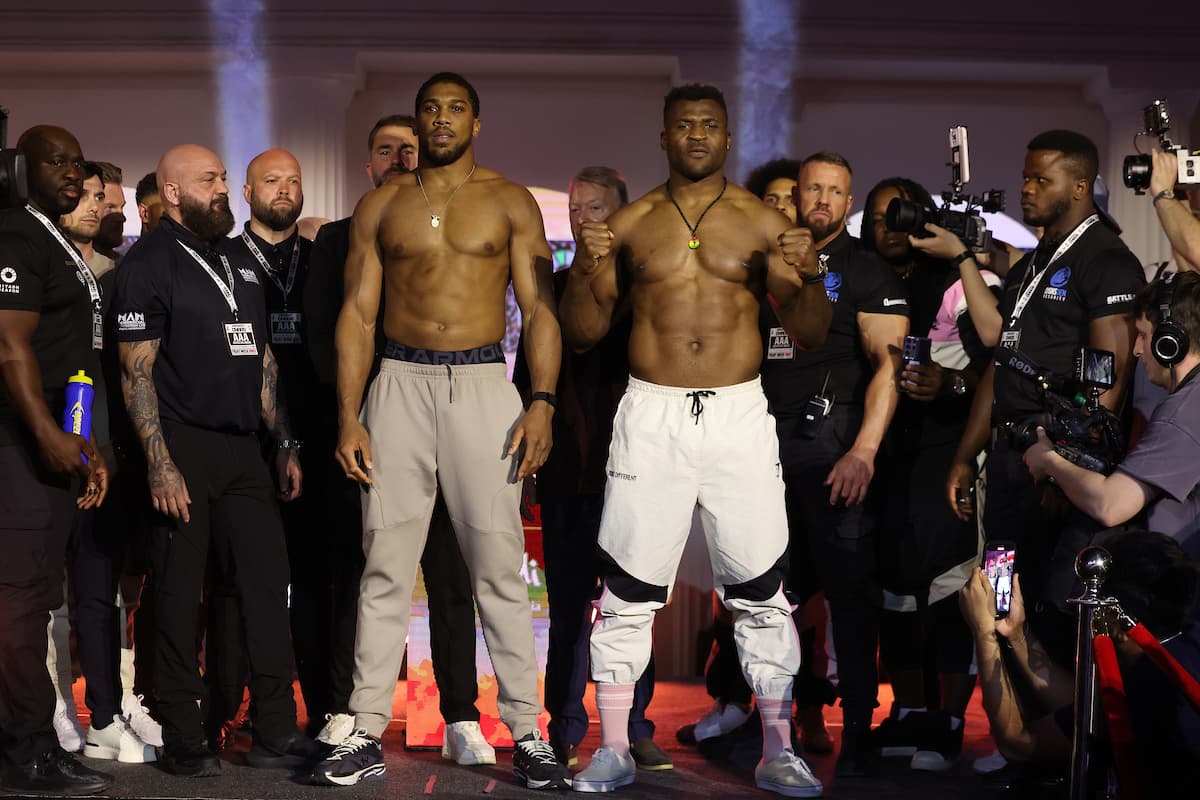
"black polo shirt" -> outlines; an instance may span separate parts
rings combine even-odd
[[[311,241],[300,236],[298,230],[275,246],[270,244],[252,232],[247,222],[243,234],[230,239],[229,247],[243,259],[253,263],[258,273],[265,299],[270,344],[280,368],[280,381],[295,434],[302,439],[310,437],[312,426],[322,421],[317,417],[328,417],[328,408],[319,412],[314,391],[319,382],[310,355],[308,324],[303,308],[303,303],[313,245]],[[244,240],[243,235],[249,238],[265,263],[261,262]],[[323,420],[326,424],[336,426],[336,417]],[[293,253],[296,259],[294,274],[292,268]]]
[[[1146,283],[1141,264],[1115,232],[1101,221],[1090,226],[1047,270],[1043,270],[1064,239],[1040,242],[1037,248],[1017,262],[1008,273],[999,307],[1003,324],[1000,347],[1014,347],[1045,370],[1064,377],[1072,370],[1077,349],[1090,343],[1089,325],[1092,320],[1116,314],[1128,314],[1132,310],[1134,294]],[[1023,376],[998,364],[995,370],[992,424],[1024,418],[1043,411],[1038,387]],[[1013,310],[1032,279],[1038,283],[1019,318],[1013,322]]]
[[[68,251],[24,208],[0,210],[0,310],[34,311],[40,315],[30,343],[37,360],[46,399],[51,412],[57,418],[63,411],[65,386],[68,378],[81,369],[96,380],[100,372],[99,352],[92,348],[92,304],[88,289]],[[19,442],[19,432],[23,424],[9,397],[5,382],[0,379],[0,444]]]
[[[908,303],[904,289],[891,266],[873,252],[864,249],[844,229],[833,241],[818,252],[828,267],[824,286],[832,305],[833,314],[827,338],[820,348],[803,350],[790,339],[765,297],[760,314],[760,327],[764,341],[764,357],[761,371],[764,390],[775,415],[801,414],[809,397],[821,392],[827,373],[829,378],[826,394],[836,396],[836,403],[862,404],[874,369],[862,347],[857,317],[858,312],[908,316]]]
[[[158,226],[133,246],[117,271],[116,295],[113,305],[118,338],[122,343],[161,339],[154,372],[161,419],[232,434],[256,432],[261,422],[262,363],[267,341],[267,323],[262,284],[254,262],[228,240],[206,244],[166,215]],[[217,283],[184,248],[185,244],[198,254],[224,284],[227,278],[220,256],[224,254],[232,270],[234,298],[238,307],[236,318]]]

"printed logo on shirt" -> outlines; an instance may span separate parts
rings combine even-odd
[[[827,272],[824,281],[824,285],[828,297],[831,302],[837,302],[839,295],[839,290],[843,282],[842,274],[835,272]]]
[[[773,327],[769,329],[767,355],[767,360],[792,360],[795,356],[795,345],[783,327]]]
[[[238,271],[244,281],[256,284],[261,284],[256,273],[255,273],[253,269],[248,269],[239,267]]]
[[[903,298],[883,298],[883,307],[902,306],[907,306],[908,304],[907,300]]]
[[[609,469],[607,473],[609,477],[629,481],[636,481],[638,476]]]
[[[1056,271],[1050,279],[1049,284],[1043,292],[1043,299],[1059,302],[1065,301],[1067,297],[1067,290],[1064,288],[1070,279],[1072,272],[1071,267],[1063,267]]]
[[[1134,298],[1134,294],[1125,294],[1111,295],[1107,297],[1107,304],[1110,305],[1131,302]]]
[[[0,293],[9,293],[16,294],[20,292],[20,286],[16,283],[17,277],[17,271],[12,267],[0,268]]]
[[[145,322],[143,313],[139,312],[128,312],[117,314],[117,327],[119,331],[138,331],[145,330]]]

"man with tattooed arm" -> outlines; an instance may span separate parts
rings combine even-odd
[[[159,516],[151,540],[151,573],[156,609],[156,692],[163,729],[163,766],[173,774],[198,777],[218,775],[221,764],[205,746],[200,703],[205,692],[194,659],[197,610],[211,541],[223,574],[232,576],[240,597],[250,664],[254,743],[247,759],[252,767],[298,766],[319,756],[319,746],[297,732],[288,628],[288,560],[271,478],[260,456],[256,433],[261,423],[278,440],[279,499],[293,500],[301,491],[301,472],[289,423],[278,385],[278,365],[268,343],[263,289],[245,252],[229,247],[225,238],[233,226],[224,166],[215,153],[193,144],[169,149],[157,167],[157,184],[166,210],[160,224],[132,248],[118,273],[113,309],[120,346],[123,391],[129,415],[146,452],[151,497]]]

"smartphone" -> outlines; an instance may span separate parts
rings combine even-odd
[[[986,543],[983,567],[995,593],[996,601],[996,618],[1000,619],[1008,616],[1010,610],[1016,549],[1012,542],[1002,541],[994,541]]]
[[[906,335],[903,342],[902,360],[906,364],[928,365],[932,363],[931,352],[931,340],[927,337]]]

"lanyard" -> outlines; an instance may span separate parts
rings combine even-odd
[[[1034,259],[1031,259],[1029,275],[1033,278],[1028,285],[1021,293],[1011,315],[1008,327],[1012,328],[1016,324],[1040,283],[1042,278],[1049,270],[1052,265],[1073,246],[1078,239],[1094,224],[1099,221],[1099,215],[1093,214],[1077,226],[1072,232],[1058,247],[1050,259],[1043,268],[1035,273],[1032,269]]]
[[[300,238],[298,234],[291,254],[290,265],[286,280],[286,285],[280,281],[276,272],[269,264],[248,233],[243,230],[241,237],[248,248],[258,261],[267,275],[280,290],[283,295],[284,308],[286,309],[288,296],[293,287],[297,271],[300,249]]]
[[[177,240],[180,245],[206,272],[222,293],[236,321],[238,317],[238,306],[233,291],[233,274],[227,257],[223,254],[218,254],[224,269],[228,283],[223,282],[212,268],[197,252],[181,241]]]
[[[28,203],[25,208],[31,214],[44,226],[70,256],[74,262],[79,275],[87,287],[91,303],[94,308],[99,309],[101,305],[101,295],[96,278],[77,250],[67,242],[58,229],[45,215]]]

